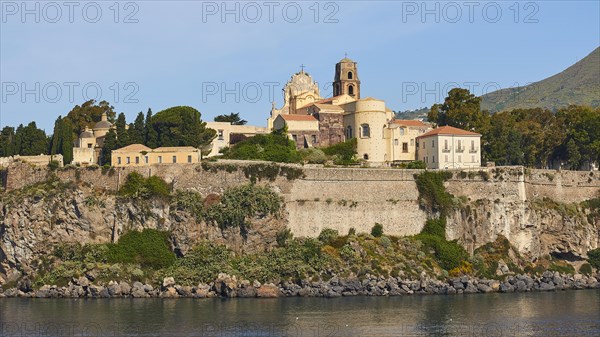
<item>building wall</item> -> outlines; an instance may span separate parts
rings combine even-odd
[[[434,135],[429,137],[419,139],[418,158],[427,164],[427,168],[434,169],[447,169],[458,168],[481,167],[481,151],[480,136],[450,135]]]
[[[161,151],[157,152],[153,151],[145,153],[137,151],[120,151],[116,150],[112,152],[112,167],[128,167],[145,166],[157,164],[195,164],[200,162],[200,151],[196,149],[191,150],[183,149],[180,151]]]
[[[389,119],[388,114],[385,110],[385,102],[378,100],[362,100],[346,104],[345,108],[348,113],[344,117],[344,123],[346,130],[350,127],[352,128],[352,136],[357,139],[357,156],[370,162],[381,163],[390,160],[387,150],[387,143],[385,133]],[[363,134],[362,129],[362,125],[368,125],[370,132],[368,137]]]
[[[62,154],[57,154],[53,155],[48,155],[26,156],[22,156],[18,155],[7,157],[0,157],[0,166],[7,166],[19,162],[23,162],[37,166],[46,167],[51,161],[55,161],[59,162],[59,166],[62,167],[64,163]]]
[[[82,147],[74,147],[73,150],[73,157],[72,164],[87,165],[97,163],[96,157],[95,154],[95,150],[94,148]]]
[[[325,147],[329,146],[345,141],[344,126],[344,121],[342,113],[331,113],[321,112],[314,115],[319,121],[319,138],[320,142],[318,146]]]

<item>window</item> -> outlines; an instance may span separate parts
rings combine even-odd
[[[410,140],[410,145],[413,146],[415,145],[415,140],[413,139]]]
[[[399,143],[398,139],[394,139],[394,144],[396,147]]]
[[[370,138],[370,128],[368,124],[362,124],[361,127],[361,137],[364,138]]]
[[[92,143],[88,143],[87,146],[88,148],[92,148],[93,144]]]
[[[446,138],[444,141],[444,149],[448,149],[448,141]]]
[[[138,164],[139,166],[140,162],[140,158],[136,156],[135,160],[136,164]]]
[[[129,164],[131,163],[130,158],[131,157],[126,157],[126,163]]]
[[[149,156],[146,155],[145,158],[145,163],[148,164],[149,162]]]
[[[122,164],[122,160],[121,157],[119,157],[118,156],[117,161],[120,166]]]
[[[352,127],[350,126],[348,126],[346,132],[346,138],[349,139],[353,138]]]
[[[432,163],[435,163],[435,156],[432,156]]]
[[[172,161],[173,163],[177,163],[177,156],[172,156]]]
[[[402,145],[402,152],[404,153],[408,153],[408,144],[407,142],[403,142]]]
[[[475,157],[476,156],[472,155],[472,160],[470,161],[474,163],[475,161]]]
[[[369,158],[368,154],[365,153],[363,156],[364,161],[365,160],[368,160]]]
[[[315,144],[317,142],[317,138],[316,135],[312,135],[311,138],[312,144]]]
[[[347,74],[348,79],[353,79],[353,74],[350,70]]]
[[[334,96],[338,96],[340,94],[339,91],[339,85],[336,83],[334,86]]]
[[[461,155],[458,156],[458,161],[459,163],[462,162]]]
[[[473,140],[471,140],[471,149],[474,150],[475,150],[475,141]]]
[[[350,96],[354,96],[354,87],[353,85],[349,85],[348,88],[348,93]]]
[[[399,131],[399,132],[401,136],[405,134],[405,129],[404,128],[400,128]]]
[[[432,140],[432,148],[435,148],[435,140]]]
[[[426,155],[425,160],[425,162],[428,163],[428,158]]]
[[[297,135],[293,134],[292,137],[293,141],[296,142],[297,140]]]
[[[218,130],[218,140],[223,140],[224,138],[223,136],[224,132],[223,130]]]
[[[445,155],[445,162],[448,162],[448,155]]]
[[[162,162],[162,156],[158,156],[158,163],[161,164]]]
[[[190,155],[188,155],[188,163],[192,163],[192,156]]]
[[[425,149],[426,145],[424,140],[422,148]]]

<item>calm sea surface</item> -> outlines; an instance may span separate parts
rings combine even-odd
[[[69,299],[0,299],[0,336],[249,336],[481,336],[600,336],[600,289],[545,293],[393,297],[361,297],[330,299],[312,298],[250,299],[177,299],[173,300],[147,299],[138,300],[122,299],[75,300]]]

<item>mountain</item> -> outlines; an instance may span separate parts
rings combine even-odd
[[[560,73],[535,83],[522,87],[509,88],[496,91],[482,96],[481,108],[494,112],[510,110],[517,108],[529,108],[540,107],[554,110],[574,104],[579,105],[600,106],[600,46],[583,59]]]
[[[424,119],[425,120],[427,119],[427,115],[431,108],[425,107],[422,108],[413,110],[399,111],[395,112],[395,115],[397,119],[409,120],[420,120]]]

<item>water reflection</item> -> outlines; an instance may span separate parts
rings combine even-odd
[[[197,300],[186,299],[170,300],[151,299],[137,300],[124,299],[100,300],[0,299],[0,336],[269,336],[379,336],[592,336],[600,336],[600,290],[548,293],[394,297],[390,298],[363,297],[330,299],[308,298],[266,299],[219,299]]]

